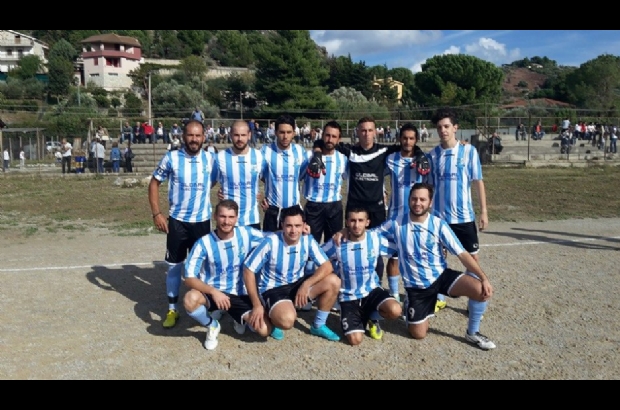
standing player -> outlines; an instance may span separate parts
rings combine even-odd
[[[204,347],[208,350],[216,350],[218,343],[217,338],[221,330],[221,324],[208,312],[228,311],[235,323],[235,331],[240,334],[245,333],[246,324],[253,307],[247,293],[243,280],[243,264],[246,256],[265,239],[263,233],[253,228],[238,226],[239,207],[234,201],[224,200],[217,205],[215,211],[217,226],[214,232],[198,240],[190,253],[185,264],[185,284],[190,290],[185,296],[184,305],[188,315],[207,329]],[[256,333],[265,338],[271,334],[272,328],[269,320],[265,316],[262,327],[255,328]]]
[[[408,306],[405,310],[411,336],[417,340],[426,338],[429,327],[429,318],[433,316],[438,294],[446,294],[454,298],[465,296],[480,303],[486,303],[493,296],[493,289],[487,277],[471,254],[465,250],[453,231],[445,221],[430,214],[434,188],[429,184],[415,184],[410,193],[410,216],[408,221],[389,220],[381,229],[398,248],[400,268],[407,293]],[[476,344],[483,350],[491,350],[496,348],[495,344],[478,333],[471,334],[469,329],[466,334],[466,339],[470,342]],[[469,272],[464,274],[448,268],[447,259],[443,252],[444,248],[457,257]]]
[[[279,335],[271,335],[277,339],[283,339],[283,331],[292,329],[297,319],[296,308],[302,308],[313,300],[317,300],[318,311],[310,331],[312,335],[336,342],[341,339],[326,324],[331,310],[336,302],[342,281],[333,272],[331,263],[317,242],[311,235],[303,235],[305,224],[303,212],[298,206],[282,210],[282,231],[268,237],[252,252],[245,262],[244,281],[253,306],[249,324],[252,328],[262,328],[266,309],[273,326],[282,331]],[[313,275],[304,276],[305,266],[309,259],[318,267]]]
[[[483,181],[482,168],[476,147],[470,144],[464,145],[457,140],[458,120],[455,112],[448,109],[440,109],[432,119],[437,128],[441,144],[431,151],[429,155],[431,162],[431,181],[434,186],[433,214],[447,222],[467,251],[473,256],[474,260],[478,262],[479,246],[478,229],[476,225],[476,214],[474,208],[471,191],[472,183],[478,194],[478,198],[481,209],[479,227],[480,231],[487,229],[489,225],[485,186]],[[471,342],[476,343],[482,348],[495,348],[493,342],[479,332],[482,318],[488,306],[488,301],[470,300],[468,305],[469,317],[469,323],[467,339]],[[445,299],[441,295],[436,306],[436,311],[446,307]],[[476,272],[466,272],[475,277]]]
[[[264,160],[262,175],[265,181],[265,200],[263,206],[265,212],[263,224],[263,232],[275,232],[279,230],[280,215],[283,209],[298,207],[301,211],[301,203],[300,184],[301,178],[305,173],[309,160],[312,154],[307,152],[300,146],[292,143],[295,137],[295,119],[288,115],[282,115],[275,122],[276,142],[269,145],[264,145],[261,150]]]
[[[326,242],[343,229],[344,213],[342,198],[342,191],[344,179],[348,177],[348,159],[341,153],[336,151],[336,147],[340,142],[342,129],[339,123],[334,121],[327,123],[322,134],[324,145],[321,159],[324,165],[323,172],[316,178],[309,175],[305,175],[304,188],[304,194],[307,201],[305,208],[306,223],[310,226],[311,232],[317,242],[322,243]]]
[[[402,315],[402,309],[400,303],[381,287],[376,271],[376,264],[380,258],[391,255],[393,251],[389,246],[388,240],[378,232],[366,231],[370,223],[367,210],[352,208],[347,213],[347,226],[346,230],[347,242],[337,245],[333,238],[322,247],[328,257],[338,265],[338,273],[342,282],[340,298],[342,330],[349,343],[354,346],[361,345],[367,325],[371,339],[381,340],[384,334],[379,324],[379,318],[396,319]]]
[[[235,121],[231,128],[232,147],[218,153],[216,157],[216,178],[220,185],[219,200],[234,200],[239,206],[239,213],[238,222],[239,226],[249,226],[260,230],[259,195],[259,184],[261,179],[264,162],[262,152],[249,146],[250,138],[250,131],[247,121]]]
[[[406,123],[401,128],[399,134],[401,150],[388,156],[386,166],[389,171],[391,192],[388,213],[390,219],[402,220],[409,218],[409,195],[412,187],[415,183],[426,182],[430,171],[430,163],[422,150],[417,146],[418,138],[418,128],[410,123]],[[400,276],[398,264],[398,254],[389,260],[387,269],[390,294],[400,302],[399,286]]]
[[[390,154],[400,151],[400,145],[387,146],[375,143],[376,131],[376,123],[374,119],[365,117],[359,120],[356,130],[356,135],[359,140],[359,145],[341,144],[336,146],[336,150],[345,155],[349,161],[348,196],[345,214],[352,208],[363,208],[368,211],[370,218],[370,227],[379,227],[387,218],[385,205],[384,186],[385,160]],[[320,175],[323,164],[321,158],[325,144],[323,140],[317,140],[314,146],[314,155],[308,168],[309,174],[314,177]],[[381,281],[384,275],[385,265],[383,259],[379,258],[377,265],[377,273]]]
[[[184,145],[182,149],[168,152],[163,158],[154,173],[149,188],[149,200],[155,225],[158,230],[167,234],[167,244],[166,261],[169,266],[166,283],[169,311],[163,324],[164,328],[173,328],[179,319],[178,306],[180,289],[183,273],[183,265],[188,253],[193,247],[196,241],[211,232],[211,209],[210,192],[214,182],[214,156],[202,149],[205,138],[202,122],[193,120],[187,123],[184,130]],[[169,218],[167,219],[160,210],[159,201],[160,186],[165,180],[169,180]]]

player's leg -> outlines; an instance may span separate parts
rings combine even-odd
[[[308,201],[306,205],[304,210],[306,221],[306,223],[310,228],[311,233],[315,240],[320,244],[322,240],[322,238],[326,223],[325,219],[326,219],[323,211],[324,209],[323,204]]]
[[[484,350],[491,350],[496,348],[495,343],[485,336],[480,333],[480,325],[481,317],[484,312],[482,307],[486,308],[487,302],[484,301],[481,280],[471,273],[466,273],[458,278],[449,290],[450,297],[459,297],[464,296],[469,298],[469,321],[466,339],[470,342],[477,345]]]
[[[327,321],[332,309],[337,301],[341,287],[341,279],[334,273],[332,273],[311,288],[309,294],[309,299],[317,301],[317,306],[318,310],[316,314],[314,322],[310,329],[312,335],[324,338],[330,341],[339,341],[340,337],[333,332],[327,325]]]
[[[265,292],[263,296],[268,314],[268,316],[273,326],[284,331],[291,330],[294,326],[297,319],[297,312],[294,305],[294,296],[292,296],[292,285],[285,285]]]
[[[365,333],[366,323],[362,317],[362,312],[360,304],[361,300],[345,302],[341,302],[341,325],[342,331],[350,345],[354,346],[358,346],[362,343]]]
[[[247,322],[251,314],[253,307],[250,298],[247,296],[238,296],[230,295],[231,303],[231,307],[228,312],[234,322],[235,331],[240,335],[244,334],[248,326]],[[273,327],[267,314],[265,314],[264,320],[265,324],[262,328],[256,329],[251,328],[252,331],[262,337],[267,338],[273,331]]]
[[[169,217],[169,232],[167,236],[167,246],[166,261],[169,267],[167,272],[166,283],[166,292],[169,305],[168,313],[163,324],[165,328],[173,328],[176,324],[179,318],[178,308],[180,289],[182,282],[183,271],[184,267],[183,264],[191,247],[191,233],[185,224]]]
[[[388,276],[389,292],[391,296],[399,302],[401,301],[400,294],[400,279],[401,277],[399,267],[399,262],[398,255],[394,255],[388,262],[387,269]]]
[[[334,235],[342,231],[344,227],[344,210],[343,206],[342,201],[339,202],[331,203],[326,207],[325,212],[326,213],[324,229],[323,234],[323,239],[325,243],[332,239]]]
[[[414,340],[422,340],[426,338],[429,330],[429,319],[434,316],[434,311],[437,295],[436,287],[433,286],[423,290],[407,288],[406,291],[407,296],[406,307],[406,321],[410,335]]]
[[[369,230],[381,226],[387,219],[387,212],[384,208],[380,207],[373,210],[369,210],[370,222]],[[376,271],[382,284],[385,271],[385,264],[384,260],[381,256],[377,261]]]
[[[278,219],[279,215],[279,210],[275,207],[269,207],[265,212],[263,224],[263,232],[277,232],[279,229],[279,223]]]
[[[186,293],[184,300],[184,306],[189,316],[201,325],[206,328],[206,336],[204,344],[205,349],[210,350],[215,350],[219,343],[217,338],[221,330],[221,326],[218,320],[214,319],[209,312],[211,310],[215,307],[215,303],[211,299],[200,292],[195,290],[191,290]]]
[[[468,340],[479,345],[483,349],[487,350],[495,348],[495,344],[486,337],[480,334],[481,322],[485,314],[488,307],[488,302],[481,301],[471,298],[468,302],[468,309],[469,317],[467,333]],[[454,232],[461,242],[466,251],[468,251],[477,262],[479,262],[479,242],[477,225],[474,221],[470,223],[458,225],[453,228]],[[470,272],[465,272],[469,275],[477,279],[476,275]]]

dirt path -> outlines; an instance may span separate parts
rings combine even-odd
[[[40,233],[16,242],[4,234],[0,239],[2,253],[0,273],[0,296],[3,303],[2,331],[0,335],[0,379],[443,379],[616,379],[620,373],[620,332],[615,319],[620,306],[620,218],[520,224],[495,224],[482,238],[482,263],[497,291],[481,330],[497,342],[498,350],[484,353],[467,344],[463,338],[466,327],[465,300],[450,300],[449,307],[431,322],[432,332],[424,342],[409,340],[402,322],[385,322],[386,335],[382,343],[367,338],[359,348],[352,348],[343,343],[329,343],[308,335],[313,313],[301,313],[298,327],[288,333],[285,342],[261,341],[253,335],[236,336],[229,318],[225,317],[218,351],[208,353],[202,347],[205,332],[184,315],[177,329],[165,332],[160,323],[165,310],[165,266],[161,265],[165,240],[161,234],[142,237],[118,237],[102,229],[86,229],[76,232]],[[331,315],[330,325],[340,332],[337,315]]]

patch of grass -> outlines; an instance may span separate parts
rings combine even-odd
[[[49,226],[45,227],[46,232],[51,233],[56,233],[58,232],[58,228]]]
[[[131,236],[142,236],[159,233],[155,230],[148,232],[152,225],[147,189],[124,189],[114,186],[112,180],[104,178],[64,179],[60,177],[22,176],[7,176],[2,181],[4,194],[0,203],[0,226],[14,230],[23,224],[30,224],[34,218],[51,233],[55,229],[72,230],[78,220],[89,226],[110,228],[115,234]],[[502,221],[517,222],[581,218],[595,218],[618,217],[620,206],[620,190],[617,183],[620,179],[620,167],[562,168],[512,168],[484,167],[484,174],[490,221]],[[167,184],[163,184],[160,191],[160,209],[167,214]],[[217,203],[218,185],[212,191],[213,204]],[[472,190],[473,198],[477,201],[476,191]],[[68,223],[63,229],[59,222]]]
[[[61,226],[62,229],[68,231],[75,231],[79,229],[79,228],[74,225],[65,225]]]
[[[38,231],[38,228],[36,227],[27,227],[24,233],[27,237],[35,235]]]

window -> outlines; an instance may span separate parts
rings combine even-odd
[[[11,49],[7,49],[7,56],[13,56],[13,50]]]
[[[93,60],[94,62],[94,66],[98,66],[99,64],[99,57],[95,57]]]
[[[15,44],[21,44],[21,36],[19,35],[15,35]]]
[[[121,64],[120,63],[120,59],[118,58],[106,58],[106,66],[111,67],[120,68]]]
[[[115,46],[115,50],[117,51],[121,51],[121,46],[120,44],[116,44]]]
[[[97,73],[93,74],[90,74],[91,79],[93,77],[97,77],[101,76]]]
[[[108,73],[109,76],[118,76],[118,73]]]

